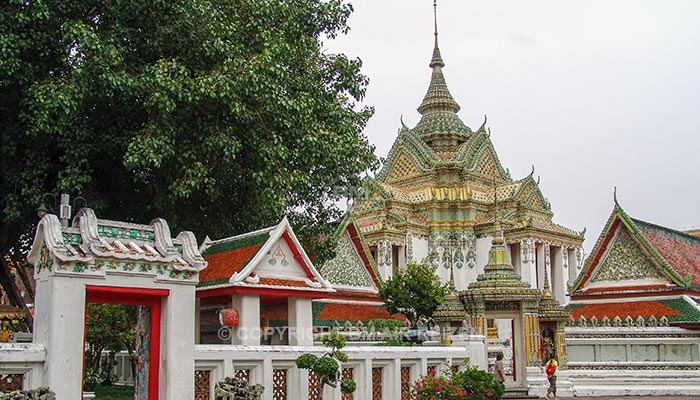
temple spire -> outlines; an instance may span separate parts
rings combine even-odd
[[[438,42],[438,37],[437,14],[437,0],[434,0],[434,46],[433,55],[429,66],[432,68],[437,65],[437,66],[444,67],[444,63],[441,57]]]
[[[429,87],[427,92],[421,104],[418,108],[419,113],[423,115],[430,113],[444,111],[455,113],[459,111],[460,107],[452,97],[447,87],[444,77],[442,73],[442,69],[445,65],[442,59],[438,43],[437,16],[437,1],[434,0],[434,38],[435,36],[433,55],[429,67],[433,70]]]

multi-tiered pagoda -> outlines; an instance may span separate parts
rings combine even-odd
[[[432,76],[427,92],[417,111],[423,116],[413,129],[403,125],[377,178],[378,190],[372,198],[356,203],[353,211],[376,260],[380,275],[385,279],[391,277],[396,270],[412,262],[429,262],[436,266],[438,273],[446,283],[453,274],[457,290],[463,289],[481,273],[487,261],[492,237],[496,232],[495,221],[499,221],[503,228],[508,251],[516,273],[534,288],[543,288],[545,271],[549,271],[555,297],[564,303],[568,283],[574,281],[582,262],[583,233],[553,223],[551,205],[542,193],[533,174],[514,180],[500,162],[485,122],[474,132],[458,116],[459,106],[450,93],[443,74],[444,64],[439,47],[436,22],[434,48],[430,65]]]

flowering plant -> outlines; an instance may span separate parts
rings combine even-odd
[[[408,393],[403,395],[401,400],[454,400],[467,399],[468,393],[464,388],[461,388],[451,382],[451,376],[436,376],[434,370],[430,370],[428,374],[417,381]]]
[[[499,400],[503,394],[505,389],[503,384],[495,380],[492,374],[472,368],[461,371],[456,371],[451,368],[446,368],[445,375],[437,376],[434,370],[429,371],[427,375],[421,378],[413,385],[409,391],[402,396],[402,400]]]

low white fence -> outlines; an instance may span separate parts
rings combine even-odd
[[[40,344],[28,343],[0,343],[0,379],[3,380],[3,387],[14,390],[35,388],[42,385],[43,381],[43,367],[46,357],[46,352],[44,346]]]
[[[313,398],[319,389],[317,382],[309,379],[308,371],[298,369],[295,365],[296,358],[301,354],[309,353],[321,356],[328,350],[322,346],[249,346],[227,345],[195,345],[196,388],[199,398],[213,398],[213,385],[226,377],[236,376],[248,380],[249,384],[261,384],[266,388],[262,399],[269,400],[276,398],[300,399]],[[454,366],[462,366],[469,363],[469,354],[466,347],[423,347],[349,346],[343,349],[348,354],[349,360],[342,365],[344,377],[352,377],[358,385],[352,399],[359,399],[381,398],[395,400],[398,394],[430,369],[441,370],[448,364]],[[324,399],[341,400],[341,395],[339,389],[325,388]]]
[[[685,395],[700,396],[700,332],[676,327],[632,327],[566,327],[566,336],[569,362],[567,373],[577,396],[597,396],[620,395],[636,396],[653,395]]]

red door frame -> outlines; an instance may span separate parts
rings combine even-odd
[[[154,289],[115,287],[106,286],[86,285],[86,314],[87,312],[87,303],[95,303],[118,304],[150,306],[151,310],[151,323],[149,356],[148,387],[148,398],[156,400],[159,398],[159,375],[161,330],[160,323],[162,303],[162,299],[169,296],[171,290],[165,289]]]

